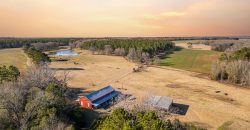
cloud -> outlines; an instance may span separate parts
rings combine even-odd
[[[0,0],[0,14],[1,18],[0,25],[0,36],[85,36],[146,36],[164,36],[173,35],[177,36],[192,35],[225,35],[229,34],[240,35],[250,35],[249,26],[250,19],[248,11],[250,11],[249,4],[249,0],[181,0],[108,0],[104,1],[96,0],[24,0]]]
[[[183,16],[187,14],[188,13],[182,12],[178,12],[172,11],[174,12],[164,12],[160,15],[163,16],[168,17],[172,17]]]

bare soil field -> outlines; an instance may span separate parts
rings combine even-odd
[[[148,95],[154,95],[169,96],[173,98],[175,103],[187,105],[188,109],[186,115],[176,115],[175,117],[181,120],[181,121],[190,122],[203,126],[209,129],[216,129],[224,123],[229,121],[231,122],[229,128],[246,130],[250,128],[250,90],[245,88],[241,88],[219,83],[215,81],[212,81],[207,78],[201,78],[199,73],[192,72],[166,67],[149,67],[146,72],[133,73],[133,69],[137,64],[132,63],[121,57],[98,55],[92,55],[89,51],[85,51],[76,50],[80,52],[79,56],[64,57],[69,61],[52,62],[50,66],[52,68],[59,69],[58,74],[62,74],[64,71],[69,72],[70,79],[69,82],[70,87],[83,89],[86,92],[92,91],[110,84],[115,88],[123,93],[130,94],[136,97],[136,101]]]

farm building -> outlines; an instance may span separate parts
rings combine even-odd
[[[88,95],[85,96],[80,98],[79,101],[81,106],[85,108],[90,108],[90,109],[94,108],[98,108],[99,107],[108,101],[112,99],[117,96],[119,95],[118,91],[114,91],[116,90],[111,87],[113,86],[109,86],[105,87],[101,89],[88,94]]]
[[[157,108],[167,110],[169,110],[171,106],[173,103],[173,99],[169,97],[163,96],[151,96],[149,100],[150,104]]]

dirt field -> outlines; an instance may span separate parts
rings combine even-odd
[[[121,57],[97,55],[93,55],[87,51],[81,51],[80,55],[76,56],[68,57],[69,61],[59,62],[52,62],[51,67],[70,72],[70,78],[69,85],[74,88],[81,88],[85,91],[92,91],[110,84],[115,88],[126,88],[120,91],[124,93],[131,94],[139,99],[148,95],[156,95],[169,96],[173,98],[175,103],[187,105],[188,109],[186,115],[180,115],[175,117],[178,118],[182,121],[195,123],[203,126],[209,129],[216,129],[224,123],[229,121],[233,122],[229,128],[246,130],[246,129],[250,128],[250,89],[240,88],[223,84],[204,78],[200,78],[199,73],[190,72],[166,67],[150,67],[146,72],[132,73],[132,69],[136,66],[135,64],[127,61]],[[59,74],[63,72],[59,70]]]

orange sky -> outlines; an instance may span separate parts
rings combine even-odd
[[[115,36],[231,36],[250,35],[250,6],[249,0],[0,0],[0,37],[12,36],[19,37],[92,37]]]

